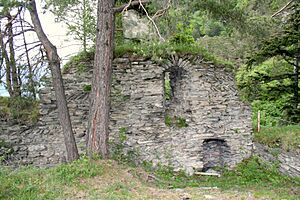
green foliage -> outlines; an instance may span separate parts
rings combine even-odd
[[[82,42],[83,51],[85,52],[88,47],[94,44],[96,35],[96,19],[95,12],[96,0],[66,0],[68,1],[60,0],[61,1],[55,0],[46,0],[46,8],[48,9],[57,16],[56,21],[61,21],[65,23],[68,29],[68,34],[73,36],[75,40]]]
[[[262,114],[261,123],[264,126],[275,126],[292,123],[290,119],[291,115],[290,111],[292,108],[290,107],[293,98],[292,89],[291,87],[292,83],[291,76],[287,75],[293,73],[293,67],[286,62],[277,58],[273,58],[264,62],[257,66],[252,68],[248,68],[245,66],[241,67],[236,76],[237,82],[238,87],[240,88],[240,92],[242,99],[251,103],[253,115],[252,119],[254,126],[257,122],[257,112],[261,111]]]
[[[179,129],[180,128],[188,127],[188,125],[186,121],[187,120],[181,117],[176,117],[176,125]]]
[[[260,45],[259,51],[256,51],[248,61],[248,65],[258,64],[266,60],[275,56],[281,56],[288,61],[292,61],[296,50],[293,46],[294,44],[299,42],[300,34],[299,32],[300,28],[300,15],[299,2],[295,2],[290,9],[291,14],[289,15],[287,20],[284,24],[281,29],[278,29],[278,31],[270,37],[266,38],[264,42]]]
[[[169,127],[171,127],[173,123],[172,121],[173,121],[172,117],[168,115],[166,115],[165,118],[165,124]]]
[[[165,100],[169,101],[170,99],[171,101],[171,88],[170,79],[165,79],[164,82],[164,86]]]
[[[4,161],[11,155],[14,153],[14,148],[13,150],[12,145],[8,143],[1,139],[0,140],[0,164]]]
[[[170,127],[175,126],[173,127],[181,128],[188,127],[188,125],[186,121],[187,120],[181,117],[175,116],[173,117],[169,115],[166,115],[165,118],[165,124]]]
[[[3,16],[1,15],[6,15],[8,11],[9,13],[13,7],[16,7],[24,5],[22,4],[24,3],[17,0],[0,0],[1,9],[0,10],[0,15]]]
[[[178,23],[177,25],[177,29],[176,33],[172,36],[171,37],[169,41],[171,42],[169,43],[180,44],[190,45],[195,43],[195,40],[192,34],[194,30],[193,26],[191,25],[188,27],[183,27],[185,26],[181,23]]]
[[[0,116],[3,118],[16,120],[17,122],[24,123],[33,123],[37,122],[39,115],[39,102],[33,99],[25,97],[17,97],[13,98],[7,97],[0,97]]]
[[[92,89],[90,84],[86,85],[83,86],[83,91],[86,92],[90,92],[91,90]]]
[[[300,183],[300,178],[292,178],[285,176],[280,175],[277,167],[273,165],[269,165],[265,163],[257,157],[253,157],[247,160],[246,160],[241,163],[233,170],[229,170],[223,169],[223,173],[220,178],[216,177],[206,176],[188,176],[182,172],[174,172],[172,168],[167,167],[163,166],[159,166],[153,169],[152,165],[148,163],[144,163],[145,169],[152,172],[157,178],[157,185],[161,187],[175,188],[198,187],[217,187],[223,190],[229,190],[227,189],[236,190],[244,190],[255,189],[260,191],[260,195],[262,193],[270,195],[279,199],[292,199],[289,192],[293,191],[293,187],[297,188]],[[297,194],[295,194],[294,198],[297,198]]]
[[[86,65],[90,63],[94,58],[95,53],[95,49],[91,48],[91,49],[87,51],[83,51],[76,55],[71,58],[69,62],[64,65],[63,69],[63,73],[67,73],[70,69],[76,67],[76,71],[79,73],[85,72],[87,70],[87,66]]]
[[[121,44],[115,47],[115,57],[121,57],[125,55],[131,55],[135,56],[148,57],[158,61],[161,61],[170,56],[175,54],[182,55],[188,55],[201,56],[206,61],[210,61],[216,64],[216,65],[223,66],[228,69],[233,69],[233,64],[229,62],[216,57],[201,46],[196,43],[194,44],[175,44],[167,42],[163,43],[149,42],[139,43],[130,42]]]
[[[292,150],[293,151],[299,151],[300,149],[300,126],[298,125],[289,125],[291,126],[271,127],[262,127],[261,131],[259,132],[255,132],[254,138],[255,140],[256,141],[266,145],[270,147],[280,147],[285,150],[288,151]]]
[[[135,166],[136,164],[137,159],[138,155],[137,151],[133,150],[127,150],[126,153],[124,149],[125,147],[125,143],[127,139],[127,135],[128,128],[124,127],[120,127],[119,130],[118,138],[114,141],[110,141],[111,154],[111,158],[122,164],[127,164]]]
[[[101,175],[103,172],[102,168],[96,164],[96,161],[93,161],[85,157],[82,157],[82,158],[71,163],[67,164],[63,164],[55,168],[53,174],[55,177],[54,179],[60,180],[61,183],[66,184],[71,184],[76,182],[81,178],[88,178],[93,177],[97,175]]]
[[[80,181],[84,178],[90,178],[99,175],[103,174],[103,166],[96,161],[92,161],[84,157],[72,163],[63,165],[49,169],[41,169],[29,167],[14,170],[10,169],[0,166],[0,199],[20,199],[24,200],[39,199],[64,199],[66,185],[74,187],[80,184]]]

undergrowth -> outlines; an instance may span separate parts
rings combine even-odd
[[[115,47],[114,56],[117,57],[121,57],[125,55],[134,55],[142,57],[150,58],[154,60],[162,60],[166,59],[171,55],[188,55],[201,56],[205,61],[209,61],[214,63],[214,64],[223,66],[227,69],[233,70],[233,64],[227,61],[222,60],[216,57],[212,54],[208,52],[205,48],[196,43],[191,44],[177,43],[166,42],[162,43],[152,42],[140,42],[142,43],[134,42],[129,42],[120,44]]]
[[[64,194],[64,189],[71,187],[76,187],[80,183],[81,179],[94,177],[103,174],[103,170],[102,166],[97,161],[93,161],[88,159],[84,157],[74,162],[49,169],[40,169],[32,167],[26,167],[14,170],[0,166],[0,199],[14,199],[18,200],[20,199],[24,200],[41,199],[59,199],[63,198]]]
[[[173,55],[185,55],[200,56],[205,61],[214,63],[215,65],[222,66],[226,69],[231,71],[234,68],[232,63],[221,59],[208,52],[205,48],[196,43],[189,44],[179,43],[163,42],[165,43],[151,42],[138,42],[130,41],[128,42],[123,42],[115,46],[114,53],[115,58],[126,56],[134,56],[146,58],[150,58],[155,61],[162,62],[170,56]],[[95,50],[93,48],[86,52],[81,52],[77,55],[72,57],[69,62],[65,65],[63,69],[63,73],[67,73],[72,67],[76,67],[76,71],[80,73],[86,71],[86,64],[94,59]]]
[[[3,119],[10,120],[14,120],[20,123],[33,123],[37,122],[39,115],[39,101],[30,98],[24,97],[18,97],[14,98],[8,97],[0,97],[0,117]]]
[[[164,188],[175,188],[198,187],[216,187],[225,190],[253,191],[259,195],[268,195],[276,199],[296,199],[300,197],[300,193],[298,189],[300,188],[300,178],[293,178],[281,175],[276,166],[267,164],[265,163],[256,156],[246,160],[241,163],[233,170],[223,169],[223,173],[221,177],[205,176],[200,176],[196,175],[192,176],[188,176],[183,172],[174,173],[173,169],[165,166],[158,166],[154,171],[150,163],[144,163],[144,166],[147,171],[154,173],[158,181],[156,182],[157,186]]]
[[[270,147],[279,147],[287,151],[300,151],[300,126],[298,125],[289,125],[291,126],[271,127],[262,127],[260,131],[261,132],[255,132],[254,137],[255,141],[266,145]]]
[[[31,167],[27,167],[14,170],[0,166],[0,199],[60,199],[67,199],[74,196],[74,192],[89,193],[95,193],[95,198],[99,195],[109,196],[116,193],[123,188],[127,195],[121,195],[130,198],[132,190],[128,189],[128,182],[120,182],[117,170],[123,169],[135,176],[144,175],[140,173],[140,169],[128,165],[123,162],[122,167],[116,165],[112,165],[110,161],[91,160],[83,156],[82,158],[74,162],[47,169],[40,169]],[[244,161],[231,171],[223,169],[223,174],[220,178],[205,176],[188,176],[181,172],[173,172],[172,168],[160,166],[154,169],[150,163],[144,163],[144,169],[154,177],[156,187],[168,189],[174,188],[213,187],[218,187],[226,194],[227,191],[251,192],[258,196],[269,197],[272,199],[299,199],[299,195],[300,179],[283,176],[279,174],[276,166],[267,165],[257,158],[255,157]],[[107,175],[116,181],[108,181],[112,184],[102,183],[101,192],[97,191],[94,187],[100,183],[96,181],[106,180]],[[148,183],[142,181],[142,183],[145,187]],[[108,174],[106,173],[116,173],[116,175]],[[142,190],[138,192],[146,192]]]

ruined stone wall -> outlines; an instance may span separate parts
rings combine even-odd
[[[249,107],[240,101],[238,95],[233,76],[222,67],[216,67],[211,63],[205,62],[200,58],[193,58],[189,57],[181,58],[174,56],[165,63],[159,63],[145,59],[118,58],[114,60],[113,77],[113,84],[110,123],[109,128],[112,140],[117,141],[120,134],[125,135],[124,152],[133,152],[140,159],[171,166],[176,170],[182,169],[190,173],[219,165],[232,167],[243,159],[250,156],[252,148],[251,123],[251,115]],[[20,156],[15,156],[20,162],[31,163],[35,165],[51,165],[64,161],[64,152],[63,137],[57,119],[57,113],[53,89],[49,85],[41,90],[41,118],[38,124],[32,128],[16,132],[9,130],[4,130],[0,137],[4,137],[8,141],[12,141],[17,150],[15,154]],[[85,141],[88,113],[88,92],[84,91],[85,86],[90,84],[92,72],[78,73],[74,68],[64,75],[67,96],[76,139],[81,152],[84,152]],[[171,99],[166,99],[165,82],[168,78],[171,83]],[[13,141],[12,137],[18,137],[17,141]]]
[[[254,153],[264,160],[265,161],[270,164],[274,164],[279,165],[279,171],[283,174],[288,175],[294,177],[300,177],[300,157],[299,152],[288,152],[283,150],[279,148],[270,148],[259,143],[255,143],[254,148]]]

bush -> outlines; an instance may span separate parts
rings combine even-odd
[[[13,119],[21,123],[34,123],[38,120],[39,114],[39,102],[31,98],[25,97],[17,97],[13,98],[5,97],[0,97],[0,116],[5,119]]]

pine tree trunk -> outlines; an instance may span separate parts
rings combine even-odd
[[[67,153],[67,161],[69,162],[79,158],[78,150],[76,144],[72,128],[68,109],[65,95],[62,77],[60,67],[60,60],[57,51],[56,47],[51,43],[45,34],[42,28],[37,12],[35,0],[30,0],[30,8],[28,9],[30,13],[32,22],[34,26],[35,31],[39,39],[46,50],[49,62],[49,66],[51,70],[53,86],[54,88],[57,102],[58,114],[59,120],[63,130],[65,144]]]
[[[112,72],[113,49],[114,27],[114,12],[113,8],[114,4],[114,0],[98,0],[98,15],[97,24],[96,47],[93,76],[92,83],[92,90],[91,95],[89,123],[88,131],[87,146],[87,153],[91,156],[95,154],[97,155],[100,154],[104,159],[108,158],[109,154],[108,147],[108,141],[109,137],[108,128],[109,119],[110,103],[111,76]]]

